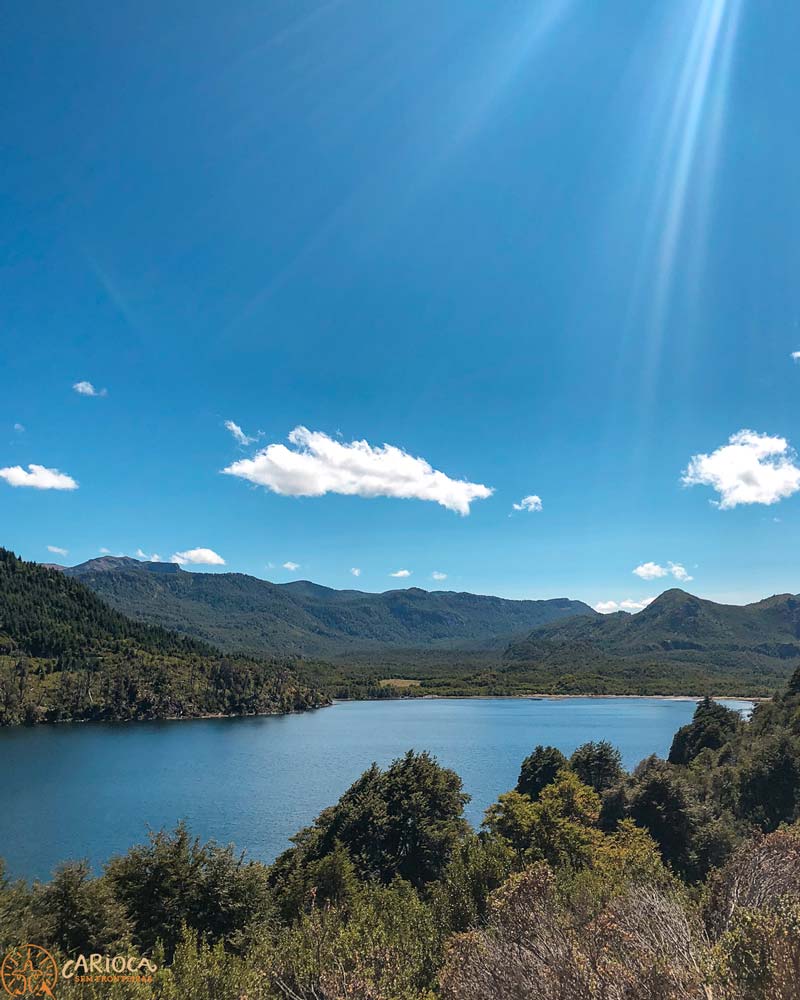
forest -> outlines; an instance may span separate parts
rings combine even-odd
[[[278,659],[266,660],[223,654],[203,642],[131,620],[103,603],[91,590],[60,572],[24,561],[8,550],[0,549],[0,725],[72,721],[103,721],[223,715],[269,714],[298,711],[329,703],[327,698],[298,678],[294,666]]]
[[[270,866],[248,858],[233,847],[201,842],[184,826],[151,833],[149,841],[110,859],[99,875],[81,861],[66,862],[44,883],[0,879],[0,952],[29,940],[48,948],[61,964],[85,953],[144,955],[158,967],[151,982],[59,982],[56,996],[183,1000],[574,1000],[796,1000],[800,981],[800,670],[781,694],[756,707],[750,721],[707,698],[698,703],[692,722],[676,733],[667,759],[646,758],[630,774],[622,769],[618,752],[606,742],[583,744],[568,758],[553,747],[537,746],[522,763],[517,784],[488,809],[480,831],[472,830],[462,815],[467,797],[458,776],[427,754],[412,750],[385,769],[373,765]]]

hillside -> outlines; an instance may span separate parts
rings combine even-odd
[[[675,673],[702,669],[712,676],[716,674],[734,677],[745,673],[773,687],[785,680],[800,663],[800,597],[781,594],[746,606],[723,605],[698,598],[676,588],[664,593],[635,616],[621,613],[549,624],[534,630],[524,639],[509,643],[503,661],[514,669],[535,665],[553,668],[558,665],[593,662],[599,670],[623,669],[626,663],[632,669],[665,668]]]
[[[543,624],[580,615],[596,617],[596,613],[585,603],[566,599],[519,601],[455,592],[429,592],[416,588],[374,594],[351,590],[339,591],[304,581],[276,584],[242,574],[185,572],[173,564],[141,562],[125,557],[102,557],[63,571],[68,575],[79,579],[115,608],[142,621],[163,626],[212,643],[220,649],[257,655],[272,654],[330,658],[355,652],[375,652],[393,649],[442,648],[479,644],[483,648],[501,651],[511,638]]]
[[[291,671],[281,664],[226,657],[205,643],[132,620],[104,604],[91,590],[58,570],[24,562],[6,549],[0,549],[0,724],[47,721],[181,717],[209,714],[245,714],[281,712],[309,707],[325,700],[299,682]]]

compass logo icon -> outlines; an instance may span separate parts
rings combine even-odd
[[[58,967],[52,955],[42,947],[32,944],[24,944],[13,949],[7,953],[0,968],[0,981],[6,993],[13,997],[47,997],[54,998],[53,990],[58,979]]]

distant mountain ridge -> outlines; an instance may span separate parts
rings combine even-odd
[[[42,722],[182,718],[210,715],[276,714],[326,704],[328,699],[301,681],[290,664],[227,655],[199,640],[131,619],[108,605],[77,579],[34,563],[25,562],[6,549],[0,548],[0,726]]]
[[[634,616],[622,613],[550,623],[532,630],[526,638],[512,641],[505,650],[504,661],[508,664],[537,664],[594,659],[600,667],[627,661],[631,667],[648,664],[702,665],[714,671],[732,673],[745,668],[759,670],[766,678],[786,678],[800,663],[800,596],[790,594],[778,595],[744,606],[719,604],[693,596],[679,589],[670,589]]]
[[[416,588],[374,594],[353,590],[336,590],[306,581],[277,584],[242,574],[185,572],[176,564],[143,562],[127,557],[104,556],[62,571],[79,579],[113,607],[137,619],[205,640],[224,650],[250,653],[332,657],[354,651],[480,644],[501,651],[511,638],[541,625],[578,616],[599,617],[586,603],[565,598],[535,601],[521,601],[449,591],[426,591]]]

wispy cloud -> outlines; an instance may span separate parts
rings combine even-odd
[[[432,579],[436,581],[442,581],[447,579],[448,574],[440,571],[433,571],[431,574]]]
[[[674,578],[681,582],[690,582],[694,578],[690,575],[682,564],[670,562],[668,564],[670,572]]]
[[[65,557],[68,556],[69,552],[66,548],[61,547],[52,545],[47,545],[47,550],[51,553],[63,556]]]
[[[106,388],[98,389],[89,381],[77,381],[72,387],[74,391],[80,395],[91,397],[104,397],[108,394]]]
[[[161,562],[161,556],[157,553],[148,554],[139,547],[136,551],[136,556],[141,559],[151,562]]]
[[[400,569],[400,570],[390,573],[390,576],[396,578],[406,578],[412,576],[412,571],[405,569]]]
[[[201,565],[225,565],[225,560],[218,554],[214,551],[208,548],[199,547],[192,549],[174,553],[169,561],[182,565],[192,564]]]
[[[632,572],[640,578],[644,580],[651,580],[665,577],[671,575],[676,579],[682,582],[688,582],[693,579],[682,564],[669,561],[666,567],[654,562],[646,562],[636,567]]]
[[[791,352],[791,358],[796,362],[800,362],[800,351],[795,351]]]
[[[424,459],[415,457],[392,445],[372,446],[366,441],[340,442],[321,432],[313,432],[300,425],[291,432],[288,439],[293,448],[274,443],[261,450],[252,458],[239,460],[222,470],[224,474],[242,478],[282,495],[318,497],[330,493],[368,497],[390,497],[431,501],[466,516],[473,500],[490,497],[493,490],[485,485],[456,480],[435,469]]]
[[[26,428],[22,423],[16,422],[13,426],[13,430],[17,433],[24,433]]]
[[[773,504],[800,490],[800,469],[795,463],[796,456],[785,438],[763,434],[744,429],[731,436],[728,443],[720,447],[710,454],[700,454],[693,456],[682,476],[683,485],[709,485],[720,495],[720,500],[712,502],[721,509],[731,509],[742,504]]]
[[[253,443],[259,438],[256,436],[250,436],[245,433],[240,426],[231,420],[226,420],[223,425],[231,434],[239,445],[245,446]]]
[[[626,599],[621,601],[610,600],[597,602],[594,607],[595,610],[603,614],[613,613],[618,611],[637,612],[642,610],[654,601],[656,597],[648,597],[641,600]]]
[[[537,512],[542,511],[543,507],[541,498],[537,495],[529,495],[522,498],[519,503],[512,504],[513,511],[518,511]]]
[[[12,487],[27,487],[42,490],[73,490],[78,489],[78,484],[72,477],[57,470],[34,464],[28,464],[28,472],[20,466],[13,466],[0,469],[0,478],[5,479]]]
[[[356,577],[360,577],[361,573],[361,568],[357,567],[353,567],[349,570],[351,574]]]
[[[292,561],[288,561],[283,564],[283,568],[289,571],[293,572],[299,569],[301,565]]]

